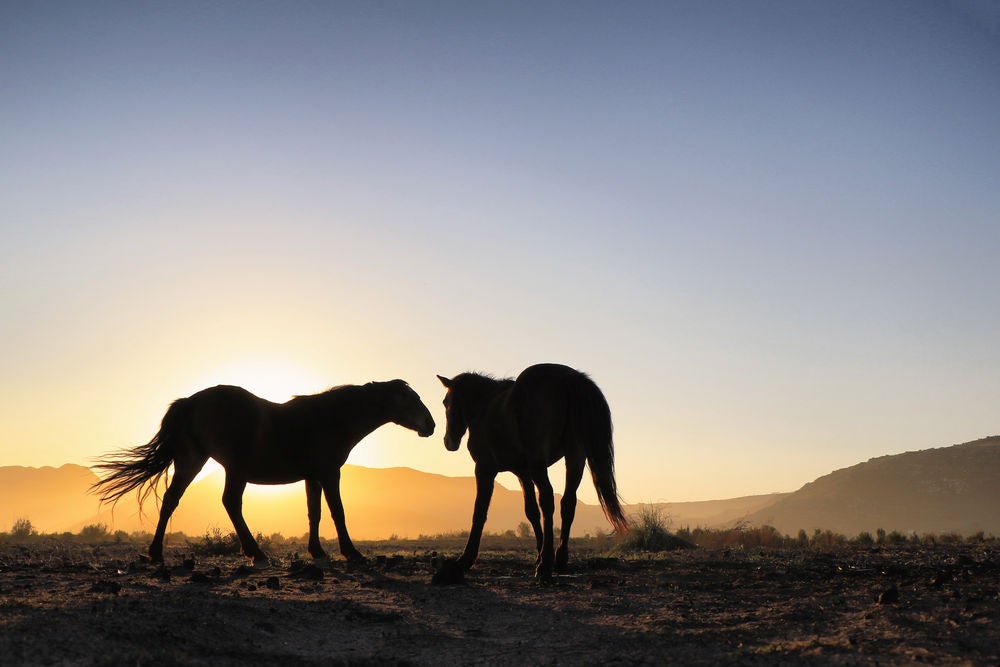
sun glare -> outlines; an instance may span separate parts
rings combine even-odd
[[[337,382],[321,378],[317,374],[289,361],[273,359],[257,359],[236,361],[217,368],[206,374],[201,383],[200,388],[223,384],[240,386],[262,398],[276,402],[284,402],[297,395],[321,392]]]
[[[194,483],[198,483],[205,478],[217,472],[224,472],[224,468],[213,459],[209,459],[208,461],[194,479]]]

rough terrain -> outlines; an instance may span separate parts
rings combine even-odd
[[[679,664],[1000,665],[1000,557],[993,543],[926,546],[851,547],[829,552],[810,550],[685,550],[645,557],[613,558],[576,554],[572,572],[543,587],[532,579],[533,557],[528,551],[487,552],[460,585],[431,585],[433,554],[427,549],[373,556],[360,567],[339,560],[321,569],[288,554],[267,571],[249,570],[239,556],[191,556],[188,549],[169,550],[165,569],[145,563],[135,545],[69,546],[57,543],[0,547],[0,665],[80,665],[411,664],[418,665]]]

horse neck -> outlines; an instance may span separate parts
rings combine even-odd
[[[468,411],[467,413],[469,424],[476,423],[486,410],[487,406],[503,392],[513,386],[513,381],[509,380],[496,380],[485,377],[473,387],[470,387],[471,391],[469,396]]]
[[[378,428],[390,421],[386,402],[379,393],[377,385],[370,384],[362,386],[351,386],[339,388],[330,391],[321,402],[313,405],[311,409],[320,411],[322,422],[326,423],[325,429],[332,428],[345,434],[353,445]]]
[[[383,425],[391,421],[391,416],[387,408],[388,403],[384,398],[381,386],[376,383],[371,383],[359,387],[351,403],[345,404],[344,409],[350,411],[347,420],[352,423],[352,430],[359,440],[366,436]]]

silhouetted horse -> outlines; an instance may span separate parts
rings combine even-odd
[[[223,466],[226,474],[223,501],[245,554],[257,564],[266,564],[267,557],[254,539],[242,515],[242,496],[247,483],[274,485],[305,480],[309,528],[309,553],[315,558],[326,558],[317,534],[321,513],[321,494],[325,494],[336,528],[341,554],[349,560],[364,560],[349,538],[340,491],[340,471],[353,447],[371,432],[389,421],[415,431],[423,438],[432,435],[435,425],[430,413],[415,392],[402,380],[336,387],[320,394],[296,397],[283,404],[272,403],[236,386],[216,386],[175,401],[166,412],[158,434],[148,443],[101,459],[96,467],[110,472],[91,489],[101,494],[101,502],[118,502],[125,494],[136,490],[140,507],[173,463],[174,473],[163,496],[158,525],[148,553],[154,562],[163,561],[163,541],[167,522],[185,490],[210,457]]]
[[[466,548],[458,563],[467,570],[475,562],[497,474],[501,471],[514,472],[523,488],[525,513],[534,530],[538,552],[536,575],[542,581],[550,580],[553,568],[564,571],[568,561],[568,541],[576,507],[576,492],[582,478],[585,464],[589,465],[601,505],[617,532],[628,530],[628,521],[620,504],[614,473],[614,457],[610,409],[601,391],[587,375],[563,365],[541,364],[526,368],[516,380],[506,379],[499,380],[476,373],[463,373],[451,379],[437,376],[448,390],[444,400],[447,418],[445,445],[450,452],[458,449],[465,432],[469,432],[468,449],[474,461],[477,490],[471,531]],[[566,458],[566,482],[561,508],[562,529],[559,549],[553,556],[554,540],[553,523],[554,497],[546,469],[561,458]],[[539,501],[543,522],[539,523]],[[540,494],[537,502],[535,494],[536,485]]]

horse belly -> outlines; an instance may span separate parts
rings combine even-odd
[[[303,480],[305,476],[301,474],[288,471],[274,470],[259,470],[250,472],[246,475],[248,483],[267,485],[278,485],[295,483]]]
[[[286,484],[301,481],[307,477],[309,472],[308,466],[300,465],[272,456],[268,456],[246,461],[242,467],[242,471],[248,482],[258,484]]]

